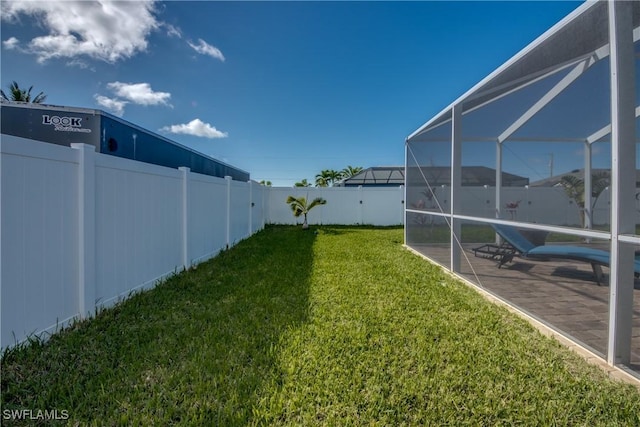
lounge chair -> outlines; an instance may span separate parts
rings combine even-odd
[[[513,257],[525,253],[534,248],[545,244],[545,240],[548,233],[543,231],[522,230],[509,226],[504,226],[497,224],[491,224],[495,231],[503,237],[501,244],[485,244],[472,250],[476,256],[490,259],[498,261],[498,267],[512,261]]]
[[[499,262],[499,268],[506,263],[511,261],[514,256],[520,256],[524,258],[543,261],[552,259],[577,261],[591,264],[598,285],[602,285],[603,277],[602,266],[610,267],[610,253],[606,251],[602,250],[579,246],[563,245],[536,245],[526,238],[515,227],[502,224],[491,224],[497,234],[501,236],[513,249],[511,252],[506,251],[500,256],[496,258]],[[640,273],[640,261],[637,257],[634,262],[634,271],[637,277]]]

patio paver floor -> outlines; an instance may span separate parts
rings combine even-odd
[[[496,261],[474,256],[471,249],[479,244],[464,244],[465,255],[461,261],[461,276],[505,300],[564,334],[569,336],[605,358],[607,348],[609,288],[606,284],[599,287],[589,264],[560,261],[531,261],[519,258],[501,268],[497,267]],[[634,295],[631,361],[629,368],[640,375],[640,280],[636,279],[634,285]],[[412,248],[445,266],[449,265],[449,245],[412,245]],[[603,268],[605,274],[604,283],[608,282],[608,268]]]

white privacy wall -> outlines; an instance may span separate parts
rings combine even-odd
[[[182,176],[181,171],[110,156],[95,154],[95,299],[102,304],[108,304],[134,290],[151,284],[182,266],[182,241],[181,216]]]
[[[189,225],[192,230],[198,230],[198,232],[191,233],[189,253],[199,255],[191,260],[195,263],[213,257],[222,249],[226,247],[227,195],[227,182],[218,178],[197,174],[191,174],[192,178],[189,182]]]
[[[268,187],[263,186],[252,181],[250,181],[251,200],[252,205],[250,210],[251,218],[251,235],[264,227],[265,225],[265,192],[268,191]]]
[[[70,148],[6,135],[2,135],[0,146],[0,185],[1,191],[0,256],[1,347],[6,347],[22,341],[30,335],[53,332],[74,319],[93,314],[97,307],[110,306],[133,291],[150,287],[168,275],[214,256],[221,250],[240,241],[263,227],[263,190],[256,184],[195,174],[186,169],[177,170],[96,153],[91,145],[80,145]]]
[[[79,299],[77,290],[78,278],[78,211],[77,207],[78,189],[77,180],[78,170],[77,153],[73,150],[51,144],[42,144],[35,148],[31,141],[14,138],[10,141],[3,136],[1,143],[0,183],[1,199],[0,203],[1,267],[0,278],[1,282],[1,338],[3,347],[16,341],[24,339],[27,333],[54,329],[56,322],[65,322],[78,314]]]
[[[229,237],[228,241],[232,244],[241,240],[248,235],[250,227],[249,209],[251,209],[249,197],[249,184],[236,181],[230,181],[230,218]]]
[[[288,196],[301,197],[306,197],[309,202],[317,197],[321,197],[328,201],[325,205],[320,205],[312,209],[308,215],[308,224],[342,224],[346,225],[361,224],[382,226],[397,225],[403,224],[404,212],[404,186],[396,187],[300,187],[286,188],[278,187],[270,188],[268,194],[267,211],[267,222],[274,224],[302,224],[303,218],[295,218],[290,208],[286,203]]]

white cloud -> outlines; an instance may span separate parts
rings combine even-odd
[[[149,83],[124,83],[116,81],[107,84],[107,88],[111,90],[117,97],[112,98],[97,94],[93,96],[99,105],[108,109],[118,116],[124,115],[124,107],[130,103],[148,106],[149,105],[164,105],[172,107],[169,101],[171,94],[166,92],[156,92],[152,90]]]
[[[182,38],[182,34],[181,29],[170,24],[165,23],[164,26],[166,28],[168,36],[173,37]]]
[[[77,58],[71,60],[66,63],[67,66],[74,66],[83,69],[88,69],[94,72],[96,71],[94,67],[90,66],[87,62]]]
[[[36,55],[40,63],[52,58],[74,58],[82,55],[112,63],[127,58],[147,49],[147,36],[161,25],[154,16],[154,0],[124,1],[101,0],[91,2],[80,0],[58,1],[26,1],[4,0],[0,3],[2,20],[7,21],[16,21],[20,15],[34,16],[48,33],[34,38],[29,42],[25,51]]]
[[[10,38],[2,42],[2,43],[5,48],[10,50],[13,49],[17,48],[19,44],[19,40],[15,37],[10,37]]]
[[[209,44],[202,39],[198,39],[198,44],[196,45],[189,41],[188,44],[192,48],[197,52],[204,55],[208,55],[212,57],[220,60],[225,62],[225,57],[219,49]]]
[[[150,83],[123,83],[116,81],[107,84],[107,88],[111,90],[119,97],[132,102],[133,103],[143,105],[163,105],[172,106],[168,102],[172,94],[165,92],[154,92],[149,84]]]
[[[228,136],[228,133],[219,131],[214,127],[207,123],[203,122],[197,118],[186,124],[173,125],[161,128],[160,130],[176,134],[184,134],[213,139],[218,138],[224,138]]]
[[[104,107],[112,112],[116,115],[121,117],[124,113],[124,108],[127,103],[128,102],[117,99],[108,98],[108,97],[96,94],[94,97],[96,101],[100,106]]]

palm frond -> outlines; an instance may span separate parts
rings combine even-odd
[[[45,100],[47,96],[42,92],[39,93],[39,94],[35,96],[35,98],[31,101],[34,103],[43,103]]]
[[[46,95],[42,92],[41,92],[32,99],[31,93],[33,89],[33,86],[30,86],[28,90],[21,89],[16,81],[13,81],[9,86],[11,97],[9,98],[2,90],[0,94],[4,100],[9,100],[19,102],[42,103],[46,99]]]
[[[295,204],[291,204],[290,207],[294,215],[294,217],[299,217],[302,213],[303,215],[303,210],[300,205]]]
[[[313,207],[326,204],[326,200],[320,197],[317,197],[308,205],[307,210],[308,211],[312,209]]]
[[[292,196],[288,196],[286,203],[290,205],[290,207],[295,217],[298,217],[306,212],[306,198],[302,197],[297,198]]]
[[[601,171],[592,175],[592,196],[597,198],[610,184],[610,177],[609,173],[605,171]]]

